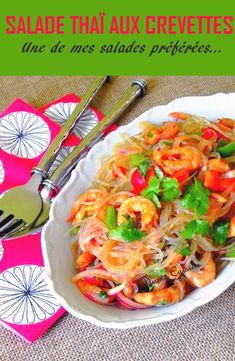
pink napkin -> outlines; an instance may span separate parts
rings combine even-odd
[[[51,293],[45,280],[45,273],[43,259],[41,250],[40,233],[37,233],[12,240],[6,240],[0,241],[0,320],[1,324],[16,333],[29,342],[34,342],[66,312]],[[0,116],[0,193],[14,186],[25,183],[29,178],[32,167],[36,166],[48,146],[59,131],[80,100],[76,95],[69,94],[43,107],[39,111],[20,99],[16,99]],[[55,161],[54,166],[60,163],[64,158],[97,123],[104,116],[94,108],[89,108],[84,114]],[[109,131],[113,130],[117,126],[112,126]]]

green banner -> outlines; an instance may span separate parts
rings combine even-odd
[[[0,65],[0,75],[100,75],[104,74],[117,75],[235,75],[233,58],[235,45],[235,3],[231,1],[220,2],[200,0],[193,2],[183,0],[179,1],[159,2],[155,0],[141,1],[128,1],[120,0],[115,2],[101,0],[77,1],[49,1],[41,0],[40,2],[16,1],[4,5],[0,15]]]

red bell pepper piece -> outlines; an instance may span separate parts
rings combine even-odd
[[[216,135],[217,139],[218,140],[222,139],[226,140],[230,140],[229,139],[217,130],[212,129],[214,128],[207,127],[209,128],[204,129],[202,135],[203,138],[207,140],[213,137],[213,135]]]
[[[189,171],[185,169],[182,169],[177,171],[170,177],[177,179],[177,180],[179,183],[181,191],[189,182],[189,179],[190,175]]]
[[[127,171],[126,168],[125,168],[121,166],[116,167],[118,168],[120,172],[124,175],[126,175]],[[119,178],[119,174],[114,170],[112,172],[113,177],[115,178]]]
[[[222,178],[220,177],[219,185],[219,189],[222,193],[223,192],[229,188],[230,189],[234,192],[235,190],[235,178]]]
[[[103,287],[105,283],[104,284],[104,280],[96,277],[97,278],[93,277],[87,277],[85,278],[86,282],[87,282],[92,285],[98,286],[99,287]]]
[[[140,194],[143,189],[147,187],[147,185],[146,181],[142,176],[138,169],[135,169],[131,176],[131,183],[133,187],[132,192],[135,194]]]
[[[218,137],[217,136],[217,135],[216,131],[212,128],[208,127],[209,128],[204,129],[202,135],[203,138],[207,140],[213,137],[214,136]]]
[[[154,170],[154,165],[152,165],[149,169],[146,176],[146,182],[148,186],[149,182],[149,181],[151,177],[156,177],[155,168]]]
[[[215,192],[220,191],[220,173],[218,171],[210,170],[205,172],[204,186],[210,190]]]

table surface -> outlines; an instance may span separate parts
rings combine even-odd
[[[27,361],[68,361],[72,360],[87,361],[151,360],[175,361],[179,360],[208,361],[235,360],[235,341],[234,336],[235,326],[235,300],[234,296],[235,286],[232,286],[218,298],[206,305],[181,318],[163,324],[126,330],[116,330],[100,328],[75,318],[68,314],[63,317],[44,335],[33,345],[28,344],[4,328],[0,328],[0,361],[22,360]],[[133,106],[121,119],[121,124],[126,123],[153,106],[167,103],[176,98],[184,96],[210,95],[219,92],[233,92],[235,88],[235,77],[146,77],[149,82],[149,90],[146,96]],[[37,108],[67,93],[82,95],[94,77],[36,77],[0,77],[0,87],[1,91],[0,104],[0,111],[4,109],[14,98],[21,97]],[[127,90],[134,78],[130,77],[114,77],[111,83],[103,89],[93,104],[97,108],[105,113],[122,93]]]

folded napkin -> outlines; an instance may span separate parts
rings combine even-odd
[[[30,342],[34,342],[66,312],[50,291],[45,279],[45,273],[41,247],[41,237],[40,232],[10,240],[0,240],[0,323]],[[31,169],[36,166],[50,143],[58,133],[80,100],[80,98],[71,93],[37,110],[20,99],[16,99],[0,116],[0,193],[13,187],[27,182],[30,177]],[[103,117],[99,111],[91,107],[85,112],[54,162],[53,167],[57,166],[80,141]],[[111,127],[109,131],[117,128]]]

